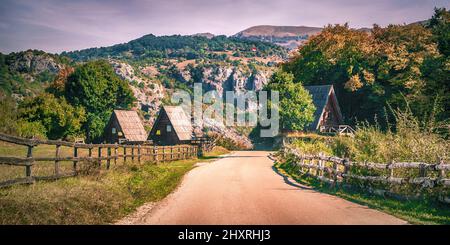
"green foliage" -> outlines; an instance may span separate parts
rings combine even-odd
[[[431,28],[432,32],[435,37],[439,49],[441,53],[447,57],[450,55],[450,12],[444,8],[436,8],[435,13],[429,22],[428,27]]]
[[[429,110],[433,105],[433,101],[438,97],[442,108],[436,117],[447,118],[450,99],[449,87],[448,59],[442,57],[445,52],[445,38],[448,38],[448,12],[437,11],[431,22],[430,29],[419,24],[403,25],[390,25],[384,29],[375,25],[371,33],[367,33],[352,29],[345,25],[328,26],[319,34],[311,38],[306,44],[299,48],[295,58],[282,66],[282,70],[293,73],[296,81],[301,81],[307,85],[320,85],[333,83],[344,115],[353,122],[367,120],[372,121],[375,115],[383,115],[383,109],[388,102],[394,108],[404,108],[404,97],[408,98],[415,113],[422,113]]]
[[[0,132],[12,135],[15,135],[28,138],[35,137],[42,138],[46,138],[46,130],[40,122],[29,122],[19,117],[17,106],[15,100],[11,97],[0,93]]]
[[[314,115],[315,108],[312,102],[312,98],[308,91],[304,89],[301,83],[294,83],[292,74],[281,71],[276,71],[273,75],[269,83],[264,89],[268,91],[278,91],[280,100],[279,104],[280,122],[280,126],[282,129],[295,130],[302,130],[314,120],[313,113]]]
[[[294,146],[299,149],[302,153],[309,154],[316,154],[323,153],[328,155],[332,155],[333,151],[329,145],[325,142],[318,138],[319,139],[315,139],[305,140],[306,139],[300,140],[295,140],[293,143]]]
[[[286,56],[287,54],[284,48],[269,43],[231,38],[224,36],[217,36],[210,39],[205,37],[197,36],[182,36],[178,35],[166,36],[162,36],[158,37],[150,34],[124,44],[120,44],[108,47],[96,48],[92,48],[79,51],[69,52],[63,52],[61,56],[66,56],[78,61],[102,58],[112,57],[116,58],[135,59],[176,58],[194,59],[205,58],[216,58],[220,60],[226,59],[224,55],[219,55],[212,52],[231,51],[239,52],[243,56],[248,57],[273,55]],[[252,51],[253,46],[257,48],[257,52]]]
[[[67,103],[67,101],[63,98],[56,98],[51,94],[43,94],[36,97],[25,99],[19,106],[19,117],[30,124],[21,124],[21,134],[29,134],[30,136],[40,131],[46,134],[49,139],[66,139],[71,136],[75,136],[80,134],[81,127],[85,120],[85,110],[81,107],[74,107]]]
[[[65,87],[65,96],[69,102],[75,106],[80,106],[84,107],[87,113],[87,120],[84,126],[89,141],[96,141],[100,140],[104,128],[113,110],[118,108],[129,109],[135,100],[132,92],[127,82],[123,80],[115,74],[111,66],[105,60],[99,60],[86,63],[78,67],[67,79]]]
[[[439,134],[434,133],[433,127],[440,127],[445,125],[440,125],[435,122],[416,117],[412,114],[411,110],[397,110],[392,111],[395,121],[387,132],[382,130],[378,124],[373,125],[366,122],[359,124],[353,137],[344,136],[328,137],[318,137],[311,139],[303,139],[295,141],[294,145],[298,147],[302,152],[309,153],[317,153],[322,152],[342,157],[350,158],[351,160],[361,162],[367,161],[383,163],[388,163],[392,161],[414,161],[432,163],[438,162],[441,158],[448,162],[449,157],[448,150],[450,147],[450,141],[445,139]]]
[[[443,139],[441,135],[433,133],[433,122],[421,120],[414,116],[410,110],[401,111],[401,110],[394,111],[395,123],[395,127],[387,132],[382,131],[379,126],[366,123],[361,123],[353,138],[341,137],[336,138],[332,146],[336,155],[343,157],[348,157],[357,161],[391,162],[392,160],[397,161],[421,161],[431,163],[436,163],[441,158],[448,160],[448,150],[450,146],[449,140]]]

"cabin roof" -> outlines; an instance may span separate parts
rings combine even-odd
[[[136,111],[130,110],[114,110],[113,114],[114,113],[122,131],[125,138],[130,141],[146,141],[147,139],[147,133]]]
[[[172,125],[175,132],[180,140],[190,140],[192,139],[193,129],[190,118],[188,117],[184,111],[181,106],[164,106],[163,108],[165,111]]]
[[[318,85],[314,86],[303,86],[311,94],[314,106],[317,108],[314,114],[314,120],[306,129],[314,131],[318,129],[321,119],[325,109],[330,97],[334,100],[336,107],[337,112],[341,121],[342,117],[340,110],[339,105],[336,98],[334,90],[333,85]],[[332,95],[334,96],[329,96]]]

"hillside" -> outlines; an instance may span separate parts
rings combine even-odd
[[[213,36],[206,34],[199,34],[191,36],[171,35],[173,36],[157,36],[150,34],[126,43],[114,45],[109,47],[93,48],[71,52],[63,52],[62,55],[67,56],[77,61],[99,58],[116,58],[132,60],[152,59],[161,58],[184,58],[188,59],[209,58],[214,58],[215,53],[228,51],[235,52],[237,56],[248,57],[261,57],[275,55],[282,57],[286,55],[286,51],[284,49],[269,43],[248,40],[244,40],[237,38],[231,38],[224,36]]]
[[[206,90],[216,89],[220,92],[227,90],[259,90],[266,84],[275,65],[285,60],[287,56],[287,49],[270,43],[223,36],[214,36],[209,33],[203,33],[190,36],[175,35],[171,36],[155,36],[150,34],[129,42],[108,47],[94,48],[71,52],[63,52],[61,55],[77,61],[84,61],[102,58],[107,58],[113,66],[117,74],[130,83],[138,100],[138,107],[153,115],[159,106],[163,99],[167,99],[173,90],[178,88],[189,89],[194,82],[203,83]]]
[[[296,26],[279,26],[261,25],[248,28],[234,35],[234,37],[239,38],[246,40],[263,41],[268,42],[279,45],[285,47],[289,49],[294,49],[300,45],[309,38],[309,37],[318,33],[323,29],[318,27]]]
[[[138,100],[134,107],[139,111],[146,126],[151,126],[157,112],[162,104],[170,103],[170,96],[177,89],[191,90],[193,83],[202,83],[205,90],[216,90],[220,93],[230,90],[234,91],[259,90],[267,83],[276,65],[287,59],[287,52],[285,48],[269,43],[222,36],[214,36],[205,33],[191,36],[161,36],[147,35],[143,37],[129,42],[108,47],[94,48],[71,52],[64,52],[59,55],[48,54],[42,51],[29,51],[1,56],[1,74],[6,83],[2,82],[0,90],[19,101],[27,97],[33,97],[45,91],[55,79],[63,84],[68,75],[83,63],[100,59],[106,59],[117,75],[128,83],[134,96]],[[212,132],[219,132],[226,137],[238,142],[249,144],[247,138],[238,134],[234,129],[221,127],[212,122],[207,125]]]
[[[0,92],[14,97],[20,99],[26,96],[32,96],[43,91],[46,86],[54,79],[57,73],[69,63],[69,62],[66,58],[36,50],[21,51],[23,52],[12,53],[7,55],[0,53]]]

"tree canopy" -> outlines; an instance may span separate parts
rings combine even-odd
[[[402,107],[406,101],[412,105],[416,113],[424,113],[434,110],[441,119],[448,118],[449,99],[450,95],[448,76],[448,57],[444,54],[449,32],[444,32],[448,25],[448,12],[444,10],[437,10],[428,28],[420,24],[400,25],[390,25],[384,29],[375,24],[371,32],[366,32],[352,29],[345,25],[329,25],[319,34],[311,38],[304,46],[300,47],[296,55],[288,62],[282,66],[283,70],[294,74],[294,81],[301,81],[306,85],[316,85],[333,84],[340,102],[344,116],[354,121],[359,120],[373,120],[376,115],[382,116],[386,104],[395,107]],[[435,110],[435,101],[439,102],[441,110]]]
[[[281,129],[294,130],[302,130],[314,120],[314,116],[315,108],[313,104],[311,96],[301,83],[294,83],[294,76],[288,72],[278,71],[272,75],[270,82],[266,85],[265,90],[270,91],[278,91],[280,100],[279,102],[280,124]]]
[[[114,109],[130,109],[136,99],[135,98],[127,82],[114,73],[113,68],[105,60],[98,60],[86,63],[76,68],[74,72],[68,76],[65,86],[65,96],[69,102],[75,106],[80,106],[84,107],[87,113],[87,120],[85,124],[86,135],[89,141],[98,141],[102,135],[104,127]]]

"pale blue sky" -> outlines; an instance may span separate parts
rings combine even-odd
[[[321,27],[329,23],[349,23],[351,27],[370,27],[374,22],[384,26],[390,23],[401,24],[427,19],[432,15],[434,6],[449,8],[450,0],[373,0],[369,1],[359,0],[314,0],[310,1],[294,0],[141,0],[0,0],[0,52],[6,53],[29,49],[39,49],[49,52],[57,52],[111,45],[128,41],[150,33],[157,35],[188,34],[207,32],[218,34],[232,35],[250,26],[266,24],[275,25],[301,25]]]

